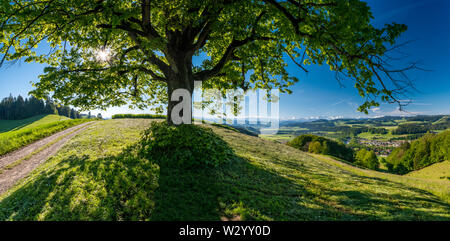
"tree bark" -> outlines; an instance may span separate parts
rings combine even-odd
[[[167,83],[167,90],[168,100],[167,115],[166,120],[169,125],[174,125],[172,118],[172,113],[174,106],[175,106],[182,101],[172,101],[171,97],[172,97],[173,92],[178,89],[185,89],[189,91],[190,95],[190,101],[192,102],[192,96],[194,88],[194,81],[190,78],[184,78],[176,77],[172,79],[170,79]],[[189,118],[192,120],[192,115],[193,111],[191,109]],[[184,115],[183,111],[181,111],[179,115],[182,116]],[[192,109],[192,103],[191,106],[190,106]]]
[[[170,125],[174,125],[171,115],[174,107],[180,102],[179,100],[173,101],[171,98],[174,91],[178,89],[185,89],[190,93],[191,109],[192,107],[192,95],[194,88],[194,79],[192,71],[192,61],[193,51],[189,49],[191,41],[190,34],[182,32],[174,32],[168,31],[168,44],[167,49],[164,54],[165,54],[170,67],[170,69],[165,73],[167,81],[168,106],[167,111],[167,123]],[[192,108],[190,114],[189,120],[192,120]]]

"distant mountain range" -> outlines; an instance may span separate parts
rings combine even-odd
[[[393,121],[397,120],[414,121],[426,121],[433,122],[437,121],[441,119],[446,119],[446,120],[450,119],[450,115],[418,115],[414,116],[386,116],[378,117],[356,118],[316,118],[318,119],[305,118],[282,120],[280,122],[280,126],[289,126],[294,123],[315,122],[342,122],[342,121],[346,122],[350,122],[353,124],[376,123]]]

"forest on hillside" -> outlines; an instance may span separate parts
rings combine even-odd
[[[410,143],[406,142],[402,145],[394,150],[387,158],[387,166],[390,172],[398,174],[405,174],[409,172],[421,169],[435,163],[450,160],[450,131],[446,131],[438,134],[428,133],[422,137]]]
[[[56,114],[70,118],[75,119],[81,118],[81,114],[76,110],[67,106],[59,105],[54,102],[49,98],[45,100],[38,99],[32,96],[28,98],[24,98],[21,96],[14,97],[11,95],[1,100],[0,105],[0,120],[14,120],[23,119],[38,115],[47,114]]]
[[[400,146],[394,149],[388,157],[379,159],[374,151],[362,146],[355,147],[350,144],[346,145],[342,143],[323,137],[310,134],[306,134],[298,136],[285,144],[306,152],[333,156],[353,163],[360,166],[375,170],[379,169],[381,163],[386,166],[388,172],[401,175],[424,168],[433,164],[445,161],[450,159],[450,131],[445,131],[439,134],[427,133],[422,137],[412,142],[405,142]]]

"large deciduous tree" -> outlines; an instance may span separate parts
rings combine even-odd
[[[357,90],[366,101],[359,107],[360,111],[366,112],[381,101],[402,103],[398,98],[410,84],[406,78],[400,78],[412,65],[401,68],[391,69],[387,53],[392,50],[396,40],[406,29],[405,25],[392,23],[376,29],[371,22],[373,18],[370,9],[365,2],[357,0],[145,0],[138,1],[123,0],[2,0],[0,4],[0,63],[22,59],[48,64],[32,94],[43,97],[49,94],[67,104],[85,108],[103,108],[130,103],[136,107],[157,106],[162,103],[168,103],[167,110],[169,114],[176,102],[169,100],[174,89],[183,88],[193,92],[194,80],[203,81],[203,86],[223,89],[228,88],[276,88],[283,92],[291,92],[289,88],[298,79],[289,74],[286,67],[289,62],[306,71],[306,64],[326,64],[341,77],[352,79]],[[44,52],[37,46],[44,42],[49,42],[52,49]],[[192,59],[199,55],[202,62],[194,65]],[[168,114],[168,123],[172,122]]]

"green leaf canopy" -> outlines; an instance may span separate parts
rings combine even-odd
[[[372,14],[366,3],[358,0],[148,0],[137,1],[94,0],[2,0],[0,4],[0,64],[20,59],[46,64],[45,73],[35,85],[34,95],[41,97],[49,94],[65,103],[84,108],[104,108],[128,103],[141,108],[152,105],[163,108],[160,104],[170,102],[167,97],[175,88],[186,88],[192,91],[194,80],[203,81],[204,88],[259,88],[276,89],[290,93],[290,87],[299,80],[287,72],[286,67],[289,61],[305,71],[310,64],[326,64],[341,77],[353,78],[355,88],[366,101],[358,110],[365,112],[373,106],[378,106],[378,96],[383,101],[400,103],[398,97],[409,84],[394,77],[415,66],[398,69],[390,69],[385,57],[407,26],[399,24],[387,24],[382,28],[376,28],[371,24]],[[53,49],[50,53],[38,53],[37,46],[47,41]],[[194,66],[191,59],[199,55],[206,56],[200,65]]]

